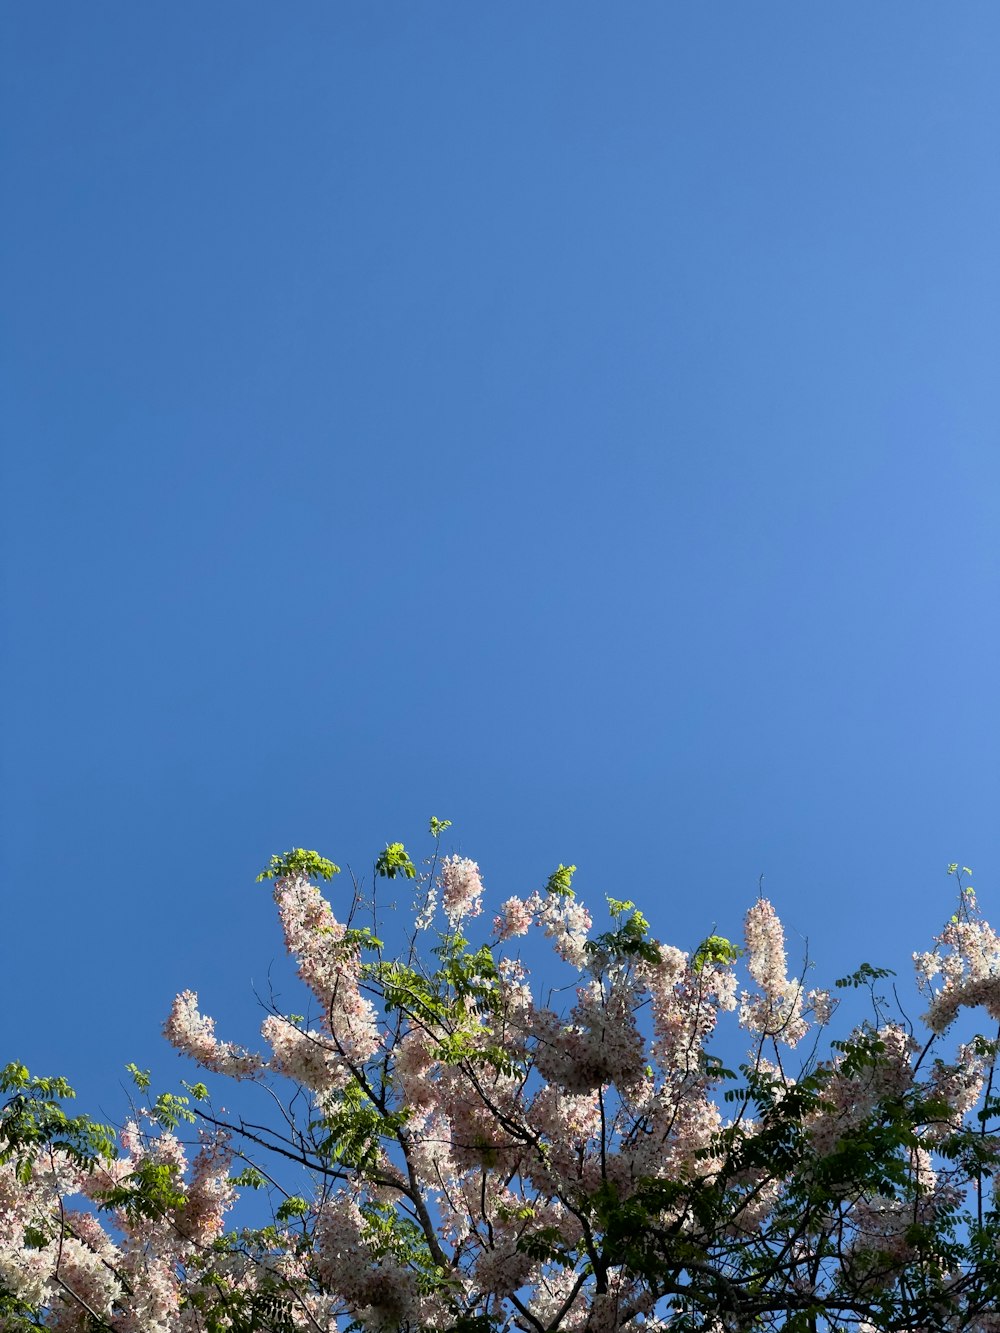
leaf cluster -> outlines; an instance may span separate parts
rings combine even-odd
[[[92,1170],[99,1161],[109,1159],[114,1153],[115,1135],[111,1127],[94,1121],[87,1115],[69,1116],[60,1102],[75,1098],[74,1090],[63,1077],[33,1077],[22,1063],[10,1063],[0,1071],[0,1092],[12,1094],[0,1109],[0,1163],[16,1161],[19,1177],[29,1180],[35,1160],[46,1150],[59,1151],[85,1169]]]
[[[307,878],[328,881],[340,872],[340,867],[316,852],[300,848],[295,848],[282,855],[272,855],[268,865],[256,876],[256,882],[260,882],[298,875],[302,875]]]

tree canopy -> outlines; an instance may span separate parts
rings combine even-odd
[[[958,907],[929,951],[913,955],[926,1012],[914,1021],[885,996],[893,974],[867,962],[827,990],[788,966],[783,927],[766,898],[750,904],[741,945],[713,933],[686,950],[658,941],[636,903],[609,898],[607,928],[600,931],[572,888],[575,867],[561,865],[525,897],[509,897],[484,917],[479,865],[440,849],[449,822],[431,820],[432,854],[419,866],[397,842],[376,856],[370,884],[354,883],[342,921],[320,888],[339,868],[303,848],[273,858],[259,879],[271,882],[283,934],[308,998],[302,1015],[267,1006],[259,1052],[219,1037],[192,990],[179,993],[164,1028],[169,1041],[213,1078],[154,1096],[146,1073],[130,1066],[142,1105],[119,1133],[67,1110],[70,1087],[10,1063],[1,1076],[7,1099],[0,1116],[0,1329],[119,1330],[123,1333],[451,1330],[455,1333],[641,1333],[855,1330],[859,1333],[999,1333],[1000,1225],[994,1199],[1000,1147],[995,1071],[1000,1037],[1000,945],[957,864]],[[553,949],[553,965],[531,977],[517,942],[538,929]],[[386,945],[396,895],[413,890],[413,922],[397,948]],[[215,1096],[228,1079],[243,1083],[227,1113]]]

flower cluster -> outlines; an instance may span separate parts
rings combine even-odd
[[[741,1020],[744,1026],[767,1037],[776,1038],[791,1047],[796,1046],[807,1032],[809,1025],[803,1014],[803,987],[799,980],[788,978],[783,928],[772,905],[762,898],[746,913],[745,936],[748,972],[761,989],[759,994],[744,994],[741,1004]]]
[[[936,950],[930,953],[917,953],[913,955],[919,981],[932,997],[924,1020],[933,1032],[943,1032],[952,1024],[960,1008],[984,1008],[993,1020],[1000,1021],[1000,939],[987,922],[970,915],[968,919],[954,918],[936,938]],[[935,989],[932,982],[940,974],[944,983]]]
[[[452,928],[457,930],[465,918],[478,916],[481,912],[481,898],[484,891],[477,863],[466,858],[456,856],[444,858],[441,871],[441,880],[443,888],[443,903],[445,914]]]
[[[164,1028],[164,1034],[174,1047],[194,1060],[205,1069],[237,1078],[251,1078],[261,1070],[263,1062],[260,1057],[230,1042],[220,1042],[215,1035],[214,1019],[199,1013],[197,993],[186,989],[176,997]]]
[[[586,960],[585,947],[592,922],[589,911],[571,896],[551,893],[545,895],[535,892],[526,899],[511,897],[502,904],[501,911],[494,919],[494,930],[500,942],[505,942],[513,937],[526,934],[533,924],[540,926],[548,938],[552,939],[556,951],[560,958],[576,967],[582,967]]]
[[[3,1300],[60,1333],[195,1333],[252,1328],[260,1333],[409,1333],[492,1327],[499,1333],[667,1333],[695,1327],[718,1333],[785,1327],[825,1308],[850,1312],[817,1330],[923,1330],[932,1311],[934,1333],[1000,1333],[986,1297],[998,1235],[992,1192],[1000,1171],[1000,1125],[993,1093],[999,1044],[978,1034],[947,1050],[942,1036],[962,1006],[1000,1019],[1000,938],[967,907],[915,963],[930,1000],[923,1041],[872,992],[873,1005],[827,1054],[792,1055],[813,1024],[830,1024],[836,1007],[829,991],[790,974],[783,927],[772,904],[762,898],[745,914],[745,954],[716,934],[690,950],[656,940],[633,903],[610,900],[612,928],[596,935],[561,866],[545,892],[503,900],[488,944],[471,945],[462,933],[482,911],[483,882],[476,862],[450,855],[419,906],[419,928],[430,928],[439,892],[444,921],[428,958],[417,957],[416,937],[391,961],[384,944],[340,921],[307,870],[330,864],[301,851],[279,863],[274,894],[287,948],[314,1002],[312,1019],[268,1013],[262,1055],[219,1039],[192,990],[177,995],[165,1028],[174,1047],[214,1075],[247,1081],[238,1097],[268,1096],[279,1115],[270,1125],[199,1105],[196,1149],[158,1103],[122,1130],[118,1152],[74,1150],[71,1134],[44,1136],[17,1096],[0,1113],[0,1130],[15,1149],[0,1158],[0,1333],[21,1329]],[[276,1209],[262,1227],[223,1232],[238,1187],[231,1173],[236,1156],[260,1163]],[[528,958],[506,950],[536,926],[560,962],[532,977]],[[724,1024],[742,1031],[742,1072],[728,1058]],[[288,1177],[302,1169],[301,1197]]]
[[[66,1145],[53,1147],[37,1157],[26,1151],[0,1165],[0,1292],[39,1312],[46,1327],[85,1333],[97,1324],[119,1333],[175,1333],[193,1327],[195,1276],[222,1236],[226,1214],[235,1199],[230,1176],[231,1150],[225,1135],[203,1134],[200,1148],[189,1168],[186,1149],[173,1133],[144,1130],[134,1121],[121,1132],[121,1155],[86,1165]],[[226,1285],[222,1271],[216,1275],[215,1293]],[[87,1198],[96,1206],[93,1212],[79,1206]],[[21,1327],[1,1319],[0,1327]]]

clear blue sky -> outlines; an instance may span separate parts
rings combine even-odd
[[[362,870],[387,839],[420,848],[428,815],[448,817],[497,899],[536,888],[558,861],[578,863],[581,894],[637,897],[661,936],[690,947],[713,926],[732,934],[759,881],[830,978],[862,959],[900,964],[952,908],[946,862],[967,861],[988,915],[1000,916],[997,666],[1000,503],[1000,10],[995,4],[601,3],[115,3],[7,5],[1,18],[3,485],[3,1056],[69,1075],[92,1096],[130,1059],[181,1075],[157,1034],[175,990],[194,985],[226,1034],[253,1034],[253,994],[281,949],[267,896],[251,882],[272,851],[305,844]]]

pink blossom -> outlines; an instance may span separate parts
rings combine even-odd
[[[344,944],[345,927],[334,916],[331,908],[318,889],[302,875],[277,879],[275,886],[275,897],[284,931],[287,949],[299,962],[299,974],[323,1006],[325,1023],[343,1059],[354,1064],[362,1063],[373,1055],[381,1043],[374,1006],[359,990],[360,960],[357,946]]]
[[[239,1079],[254,1077],[264,1065],[260,1057],[233,1043],[219,1041],[214,1034],[214,1021],[209,1017],[201,1014],[197,1008],[198,998],[195,992],[187,990],[177,995],[164,1028],[165,1037],[178,1051],[189,1056],[204,1068]]]
[[[548,1009],[536,1009],[532,1024],[535,1041],[534,1060],[536,1069],[544,1078],[570,1093],[585,1093],[612,1082],[625,1089],[641,1077],[643,1066],[643,1046],[635,1018],[633,995],[624,980],[607,993],[599,982],[595,981],[577,990],[578,1000],[567,1024]]]
[[[345,1085],[349,1077],[349,1071],[339,1051],[326,1036],[316,1031],[303,1031],[286,1019],[271,1014],[264,1022],[261,1030],[273,1053],[269,1065],[272,1071],[293,1079],[316,1093],[320,1098]]]
[[[931,989],[931,978],[940,973],[944,979],[943,985],[931,992],[931,1002],[924,1019],[934,1033],[944,1032],[954,1020],[960,1008],[985,1008],[992,1018],[1000,1020],[1000,939],[986,921],[980,919],[953,920],[937,938],[938,947],[934,954],[913,955],[924,989]]]
[[[234,1202],[235,1190],[230,1182],[229,1173],[232,1157],[232,1150],[226,1137],[219,1131],[202,1135],[202,1145],[192,1165],[191,1178],[187,1188],[184,1206],[177,1212],[175,1224],[180,1236],[201,1248],[209,1245],[222,1234],[224,1215]]]
[[[803,990],[800,981],[788,979],[783,929],[772,905],[765,899],[761,899],[746,913],[745,934],[748,970],[761,989],[762,995],[743,995],[740,1013],[741,1024],[746,1028],[794,1047],[808,1031],[808,1024],[803,1015]]]
[[[324,1282],[333,1292],[343,1297],[368,1328],[394,1333],[416,1316],[419,1306],[415,1275],[412,1271],[390,1261],[378,1262],[367,1239],[365,1222],[356,1199],[340,1191],[321,1210],[316,1226],[317,1258]]]
[[[456,856],[444,858],[441,869],[442,895],[445,914],[452,929],[458,929],[464,918],[478,916],[482,910],[480,899],[484,891],[477,862]]]
[[[427,1030],[411,1026],[394,1047],[394,1072],[403,1096],[408,1104],[416,1109],[432,1105],[437,1097],[434,1082],[429,1076],[437,1063],[434,1051],[437,1043]]]
[[[838,1003],[827,989],[811,989],[807,994],[806,999],[816,1022],[821,1026],[825,1026],[829,1023]]]
[[[505,1245],[483,1250],[474,1268],[475,1283],[479,1290],[500,1296],[510,1296],[525,1284],[535,1263],[530,1256],[516,1248],[517,1236],[513,1234]]]
[[[499,941],[505,941],[512,937],[526,934],[534,918],[534,912],[530,904],[517,897],[510,897],[501,906],[500,913],[494,919],[493,926]]]
[[[771,904],[759,901],[746,917],[748,992],[738,997],[736,951],[700,949],[692,956],[664,943],[596,963],[587,945],[591,916],[577,900],[554,893],[506,900],[493,924],[501,940],[540,924],[560,958],[581,972],[575,998],[560,989],[566,969],[536,972],[536,990],[523,963],[492,947],[492,965],[452,934],[429,961],[411,949],[397,964],[366,954],[310,881],[291,874],[274,888],[286,943],[322,1013],[312,1028],[274,1013],[263,1021],[268,1060],[219,1039],[192,991],[178,995],[166,1027],[173,1044],[216,1073],[259,1080],[279,1106],[272,1180],[283,1191],[301,1157],[311,1191],[302,1217],[222,1240],[232,1193],[229,1141],[206,1135],[189,1167],[184,1139],[194,1131],[164,1132],[143,1112],[122,1129],[119,1157],[93,1164],[52,1146],[20,1172],[15,1161],[0,1162],[0,1286],[35,1307],[40,1328],[85,1333],[95,1317],[114,1333],[192,1333],[226,1321],[225,1305],[279,1293],[296,1333],[331,1333],[350,1324],[379,1333],[419,1328],[444,1333],[464,1318],[487,1317],[499,1330],[539,1326],[553,1333],[668,1333],[679,1311],[618,1261],[599,1274],[599,1256],[613,1253],[602,1230],[601,1198],[632,1199],[664,1184],[650,1227],[694,1256],[684,1280],[697,1287],[702,1259],[724,1273],[727,1255],[780,1255],[780,1283],[802,1300],[821,1302],[843,1276],[846,1290],[881,1296],[879,1264],[896,1274],[913,1260],[913,1235],[968,1208],[974,1188],[992,1211],[998,1187],[989,1170],[947,1142],[981,1104],[994,1047],[978,1037],[938,1058],[880,1012],[817,1072],[821,1098],[801,1100],[773,1042],[795,1045],[811,1019],[824,1024],[834,1011],[831,995],[788,976],[784,932]],[[884,1198],[853,1176],[793,1235],[772,1226],[798,1211],[801,1168],[760,1150],[782,1114],[801,1117],[807,1172],[887,1109],[895,1116],[919,1108]],[[964,1006],[978,1005],[1000,1018],[1000,942],[985,922],[963,916],[943,931],[932,954],[917,955],[933,1036]],[[748,1063],[768,1092],[754,1122],[753,1079],[731,1101],[707,1043],[736,1005],[750,1034]],[[451,929],[479,913],[482,885],[476,863],[452,856],[442,866],[441,887]],[[116,1187],[130,1188],[150,1164],[175,1192],[163,1207],[101,1211]],[[956,1331],[1000,1333],[994,1312],[970,1313],[954,1275]],[[720,1314],[694,1310],[690,1319],[711,1333],[746,1323],[736,1305]],[[250,1156],[271,1132],[248,1118],[239,1147]],[[720,1186],[710,1219],[697,1205],[713,1183]],[[558,1259],[538,1259],[540,1241],[558,1247]],[[824,1238],[835,1233],[835,1247],[816,1263]],[[990,1152],[992,1124],[976,1140]]]
[[[539,904],[537,910],[538,920],[546,936],[552,939],[557,954],[567,962],[576,967],[583,968],[587,961],[585,946],[592,921],[591,915],[581,903],[565,895],[549,894],[543,900],[534,895]]]

